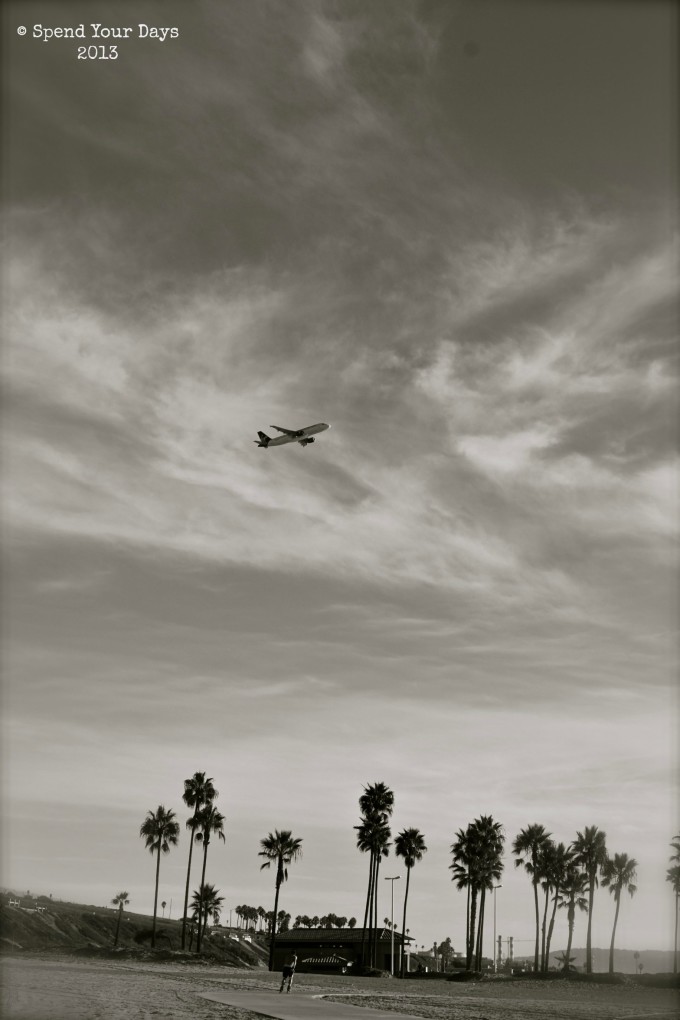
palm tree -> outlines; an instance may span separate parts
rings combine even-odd
[[[554,958],[561,964],[562,969],[565,974],[574,973],[576,969],[574,965],[575,957],[568,955],[566,951]]]
[[[667,871],[666,880],[670,882],[675,896],[675,927],[674,950],[674,973],[678,974],[678,914],[680,898],[680,833],[670,842],[674,852],[669,859],[672,865]]]
[[[548,971],[551,944],[559,898],[562,886],[568,876],[572,855],[572,851],[561,842],[553,845],[550,855],[545,880],[548,887],[552,894],[553,907],[548,928],[543,968],[544,972]]]
[[[374,963],[375,951],[375,940],[372,936],[374,929],[377,937],[377,893],[380,862],[383,856],[387,856],[391,833],[388,822],[394,806],[394,794],[384,783],[380,782],[365,787],[359,801],[362,817],[360,825],[355,827],[357,834],[357,845],[361,852],[369,852],[369,875],[361,950],[362,967],[365,965],[365,945],[367,934],[369,938],[369,958]]]
[[[541,927],[540,969],[542,973],[547,968],[546,953],[547,929],[547,918],[550,894],[552,889],[551,879],[554,863],[555,842],[550,838],[541,848],[538,855],[538,873],[539,883],[545,894]]]
[[[566,873],[561,883],[558,895],[558,907],[567,909],[568,929],[568,942],[565,954],[566,961],[572,960],[570,956],[574,930],[576,908],[587,912],[588,906],[587,900],[583,895],[587,885],[587,881],[584,873],[577,865],[571,855],[567,868]]]
[[[275,830],[274,834],[270,833],[260,841],[261,849],[257,855],[265,858],[265,862],[261,865],[260,870],[270,867],[272,863],[276,863],[275,894],[275,900],[272,921],[269,957],[269,970],[273,970],[273,961],[276,932],[276,922],[280,889],[281,885],[288,877],[287,866],[302,856],[301,844],[303,839],[294,838],[289,830]]]
[[[471,874],[476,887],[480,893],[480,902],[475,967],[476,971],[481,971],[482,967],[484,922],[486,892],[492,890],[495,882],[499,882],[503,871],[502,856],[505,839],[501,824],[493,821],[492,816],[481,816],[472,823],[472,848],[473,860]]]
[[[118,893],[111,901],[113,905],[117,905],[119,909],[114,943],[114,947],[118,945],[119,935],[124,907],[129,904],[129,895],[127,891],[123,891]]]
[[[602,869],[602,887],[608,887],[614,896],[616,905],[609,957],[609,973],[614,974],[614,954],[615,936],[619,913],[621,893],[625,888],[632,897],[638,889],[635,885],[637,862],[624,853],[616,854],[607,860]]]
[[[466,925],[466,967],[468,971],[481,968],[483,940],[484,912],[486,892],[492,889],[495,881],[500,879],[503,867],[502,856],[504,837],[500,823],[494,822],[492,816],[481,816],[463,830],[457,832],[457,841],[450,847],[454,862],[449,866],[458,889],[467,888]]]
[[[400,966],[400,977],[404,978],[405,958],[404,948],[406,933],[406,924],[407,908],[411,870],[422,858],[427,849],[422,833],[416,828],[408,828],[399,833],[395,839],[394,847],[396,856],[403,857],[407,872],[407,876],[404,901],[402,927],[402,944]]]
[[[538,824],[531,824],[521,831],[513,842],[512,851],[516,858],[515,866],[519,867],[523,865],[525,870],[532,876],[532,883],[534,891],[535,919],[536,930],[535,943],[534,972],[538,974],[539,964],[539,921],[538,888],[540,877],[539,859],[541,852],[550,839],[551,834],[547,832],[543,826]]]
[[[153,920],[151,946],[155,949],[155,941],[158,895],[160,860],[161,853],[168,853],[171,846],[177,846],[179,835],[179,825],[176,821],[174,811],[165,809],[161,804],[155,813],[149,810],[146,818],[140,828],[139,834],[145,841],[145,847],[152,853],[157,853]]]
[[[670,845],[673,847],[674,852],[669,859],[673,863],[680,863],[680,833],[673,838],[673,839]]]
[[[208,917],[213,917],[213,924],[218,924],[222,906],[224,899],[214,885],[210,884],[206,884],[201,886],[199,890],[194,891],[191,904],[193,912],[203,918],[202,926],[204,935],[207,925]]]
[[[466,959],[471,957],[470,947],[471,941],[471,934],[470,930],[472,887],[470,865],[470,849],[467,831],[459,830],[456,834],[456,841],[450,848],[453,859],[449,869],[453,871],[452,881],[456,881],[457,890],[467,888],[466,917]]]
[[[195,838],[203,843],[203,862],[200,888],[205,887],[205,876],[207,860],[207,854],[212,834],[216,833],[222,841],[226,842],[223,829],[225,818],[215,807],[213,803],[207,803],[199,812],[198,817],[199,831]],[[199,908],[199,929],[197,935],[197,944],[196,953],[200,952],[202,937],[202,916]]]
[[[577,831],[577,838],[571,845],[574,852],[575,860],[584,870],[588,884],[588,917],[586,951],[586,974],[592,974],[592,919],[593,913],[594,891],[598,883],[598,875],[607,860],[606,834],[595,826],[585,827],[583,834]]]
[[[667,870],[666,880],[670,882],[675,896],[675,927],[674,950],[674,974],[678,974],[678,917],[680,898],[680,864],[676,864]]]
[[[186,826],[191,832],[189,847],[189,852],[182,924],[182,949],[185,949],[186,935],[186,929],[193,845],[198,827],[198,814],[203,806],[214,801],[218,795],[211,778],[206,778],[205,772],[196,772],[191,778],[184,781],[184,787],[183,800],[187,806],[194,809],[191,818],[187,820]]]
[[[388,821],[394,807],[394,794],[384,783],[380,782],[364,787],[364,792],[359,800],[360,809],[369,828],[373,869],[372,885],[369,879],[372,904],[369,917],[370,949],[370,961],[372,966],[376,966],[378,929],[378,905],[379,869],[382,858],[388,856],[391,834]]]

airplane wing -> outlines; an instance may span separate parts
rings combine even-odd
[[[304,430],[289,430],[285,428],[277,426],[272,425],[271,428],[275,429],[280,432],[289,436],[294,437],[299,437],[304,435]]]

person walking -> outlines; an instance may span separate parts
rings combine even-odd
[[[297,962],[297,954],[293,952],[290,961],[283,966],[281,983],[279,993],[283,993],[284,986],[287,980],[287,993],[290,993]]]

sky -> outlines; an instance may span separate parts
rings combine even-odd
[[[484,813],[504,825],[505,870],[497,897],[497,932],[531,952],[534,902],[529,877],[516,867],[509,847],[521,828],[538,822],[565,844],[590,824],[606,831],[609,850],[636,858],[638,893],[622,903],[616,946],[633,950],[673,948],[673,898],[665,876],[677,814],[678,416],[677,4],[669,2],[470,0],[198,0],[191,4],[12,0],[4,5],[3,292],[3,883],[13,889],[103,905],[124,888],[135,911],[152,912],[154,863],[138,834],[146,813],[161,804],[178,814],[181,844],[161,861],[160,896],[180,916],[188,852],[183,781],[199,770],[214,778],[227,841],[210,847],[206,878],[221,890],[225,907],[273,905],[273,875],[259,869],[260,839],[285,828],[303,841],[279,905],[292,914],[363,916],[369,861],[355,848],[360,796],[368,783],[385,782],[395,793],[392,833],[417,826],[429,849],[412,873],[407,924],[418,946],[446,939],[464,946],[465,904],[448,871],[456,832]],[[257,448],[257,430],[330,423],[313,447]],[[608,947],[615,903],[605,889],[594,901],[593,945]],[[395,882],[395,920],[401,921],[405,868],[391,853],[381,872]],[[78,59],[78,46],[115,45],[118,58]],[[92,25],[133,28],[127,39],[92,40]],[[45,38],[33,27],[78,28],[87,38]],[[382,883],[379,917],[391,916],[390,885]],[[152,38],[146,27],[177,27],[176,38]],[[566,919],[559,917],[552,947],[566,944]],[[586,942],[582,918],[573,944]]]

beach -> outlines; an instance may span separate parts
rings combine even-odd
[[[0,1012],[5,1020],[148,1020],[167,1017],[176,1020],[257,1020],[258,1014],[210,1001],[201,996],[219,990],[275,990],[280,976],[263,971],[225,969],[221,967],[186,964],[80,959],[71,955],[33,954],[2,956],[0,967],[3,987]],[[405,1012],[431,1020],[620,1020],[675,1018],[678,1014],[678,990],[644,987],[630,983],[622,985],[588,984],[562,981],[538,982],[529,981],[464,983],[412,981],[298,974],[292,995],[321,994],[360,1006],[378,1006],[393,1013]]]

